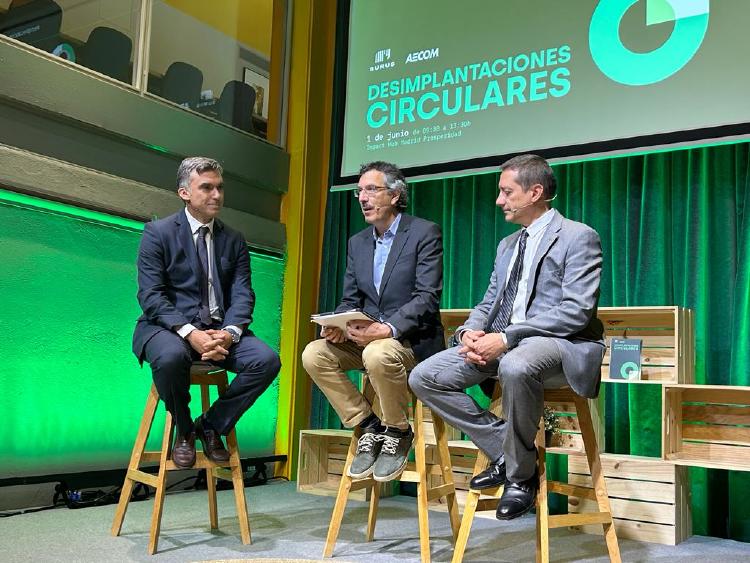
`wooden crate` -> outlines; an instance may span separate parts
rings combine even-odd
[[[601,454],[601,460],[618,538],[626,538],[655,543],[675,545],[688,538],[691,534],[690,496],[687,468],[659,459],[625,455]],[[569,484],[592,487],[591,478],[586,459],[581,457],[570,457],[568,461],[568,480]],[[595,510],[595,501],[568,497],[568,508],[571,513]],[[601,525],[572,527],[587,533],[602,533]]]
[[[339,430],[328,429],[324,430],[302,430],[300,434],[297,481],[297,491],[326,496],[336,496],[343,471],[344,465],[352,435],[352,430]],[[381,496],[392,496],[398,493],[398,481],[381,484]],[[369,489],[365,488],[350,493],[349,498],[362,501],[369,500]]]
[[[607,347],[602,368],[602,381],[621,383],[634,383],[625,380],[610,379],[609,374],[611,337],[643,339],[641,379],[635,383],[679,384],[694,382],[694,318],[692,310],[675,306],[656,306],[654,307],[602,307],[598,309],[598,317],[604,325]]]
[[[741,386],[679,385],[666,385],[663,389],[663,457],[676,464],[733,470],[750,471],[750,387]]]

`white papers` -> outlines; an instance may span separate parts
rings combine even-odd
[[[377,320],[362,311],[354,309],[350,311],[338,313],[322,313],[311,316],[311,321],[323,326],[332,327],[337,327],[345,331],[347,327],[347,323],[351,321],[356,321],[360,320],[364,321],[377,322]]]

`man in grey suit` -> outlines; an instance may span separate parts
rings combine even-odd
[[[463,326],[459,327],[454,337],[457,345],[434,356],[417,366],[410,375],[409,384],[418,397],[450,424],[464,431],[492,462],[488,469],[472,478],[471,488],[482,489],[506,484],[495,515],[499,519],[511,519],[526,513],[534,504],[537,486],[535,437],[542,412],[544,388],[569,385],[579,395],[590,398],[598,395],[601,363],[604,352],[603,325],[596,317],[602,261],[599,235],[586,225],[566,219],[548,205],[556,193],[556,180],[547,162],[537,155],[521,155],[502,164],[496,205],[502,209],[506,220],[524,227],[500,242],[488,289]],[[496,376],[502,384],[503,420],[482,408],[463,390]]]
[[[399,475],[405,467],[413,436],[408,420],[408,402],[407,373],[416,363],[445,348],[439,307],[442,285],[442,239],[437,224],[403,213],[407,202],[407,183],[403,174],[394,164],[378,161],[362,166],[356,194],[366,222],[372,225],[349,238],[343,293],[337,312],[360,309],[378,321],[350,323],[346,331],[333,327],[323,328],[320,338],[307,345],[302,357],[304,368],[326,396],[346,427],[362,427],[355,458],[349,469],[349,476],[363,478],[372,474],[377,481],[388,481]],[[365,369],[376,393],[382,420],[375,413],[372,406],[346,376],[345,370]]]

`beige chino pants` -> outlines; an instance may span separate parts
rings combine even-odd
[[[353,428],[373,412],[373,408],[344,372],[348,370],[364,369],[375,391],[382,423],[403,430],[409,428],[408,417],[409,391],[407,385],[407,374],[417,364],[409,343],[403,343],[393,338],[374,340],[362,348],[350,341],[339,344],[333,344],[324,339],[318,339],[308,344],[302,355],[302,361],[305,369],[324,394],[346,427]]]

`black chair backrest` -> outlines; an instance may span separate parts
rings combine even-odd
[[[194,66],[187,63],[178,61],[171,64],[168,68],[162,81],[161,96],[166,99],[181,105],[186,105],[192,109],[196,109],[200,98],[203,80],[203,75],[201,71]]]
[[[252,119],[252,113],[256,99],[256,92],[254,88],[245,82],[234,80],[228,82],[223,89],[218,102],[217,112],[217,116],[220,121],[231,125],[247,132],[254,133],[255,130]]]
[[[51,52],[60,41],[59,36],[62,20],[62,8],[52,0],[32,0],[28,2],[22,2],[15,0],[9,7],[8,11],[0,19],[0,33],[31,45]]]
[[[121,81],[129,83],[131,79],[130,61],[132,52],[132,42],[131,38],[119,31],[108,27],[96,27],[91,31],[83,51],[80,63],[86,67]]]

